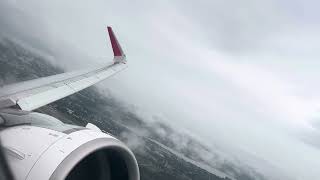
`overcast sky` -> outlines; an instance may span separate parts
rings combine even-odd
[[[150,120],[155,114],[164,120],[189,131],[199,137],[208,144],[219,144],[233,150],[229,153],[241,159],[243,151],[264,160],[288,176],[294,179],[320,179],[320,122],[319,118],[320,100],[320,66],[320,22],[319,2],[311,0],[241,0],[204,0],[200,1],[182,0],[173,0],[151,1],[145,0],[119,1],[94,0],[96,1],[36,0],[23,1],[15,0],[0,0],[7,6],[2,6],[1,17],[22,36],[16,38],[50,56],[52,60],[68,70],[77,69],[88,65],[112,60],[112,54],[106,32],[106,25],[112,26],[127,55],[129,69],[98,85],[102,88],[107,88],[116,96],[128,104],[138,106],[142,116]],[[75,52],[86,58],[74,59],[61,58],[55,53],[50,54],[50,50],[58,52]],[[25,38],[26,34],[32,34],[32,40]],[[8,33],[17,33],[8,28]],[[258,169],[259,164],[250,164]]]

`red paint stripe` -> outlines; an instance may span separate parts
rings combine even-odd
[[[122,56],[124,55],[121,47],[117,40],[111,27],[108,26],[107,29],[108,29],[108,33],[110,38],[111,43],[114,55],[115,56]]]

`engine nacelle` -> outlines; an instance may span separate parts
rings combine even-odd
[[[47,179],[54,180],[60,180],[64,179],[71,180],[83,180],[87,179],[106,180],[139,180],[139,169],[134,154],[121,142],[115,138],[102,132],[93,125],[86,126],[88,128],[65,124],[53,117],[39,113],[15,111],[0,112],[0,126],[2,129],[0,133],[1,142],[10,167],[16,180],[43,180]]]

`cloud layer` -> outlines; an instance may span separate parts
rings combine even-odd
[[[3,28],[2,34],[14,36],[18,40],[50,56],[53,61],[69,70],[104,61],[101,57],[112,57],[105,30],[106,25],[113,26],[128,57],[130,68],[125,72],[99,85],[102,88],[108,88],[119,98],[142,109],[147,114],[157,114],[176,126],[187,130],[200,138],[207,144],[219,144],[226,148],[227,153],[270,175],[263,165],[249,160],[247,154],[261,159],[293,179],[318,179],[320,174],[317,169],[320,165],[319,135],[318,116],[320,86],[318,82],[320,49],[319,19],[320,15],[316,8],[319,3],[312,1],[256,1],[252,0],[238,1],[170,1],[152,2],[143,0],[133,1],[107,1],[98,0],[93,2],[83,1],[42,1],[36,0],[26,1],[3,0],[0,13],[1,24]]]

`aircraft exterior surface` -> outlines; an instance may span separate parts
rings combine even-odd
[[[114,54],[113,62],[102,67],[93,68],[84,70],[65,73],[9,85],[0,89],[0,138],[3,150],[14,179],[19,180],[43,180],[47,179],[54,180],[66,179],[70,180],[95,179],[100,180],[104,179],[111,180],[140,180],[138,164],[135,157],[131,150],[120,141],[108,134],[104,133],[97,127],[90,123],[83,127],[63,123],[59,120],[49,115],[33,112],[33,110],[75,93],[107,78],[121,71],[127,67],[125,55],[120,45],[113,32],[111,27],[107,27]]]

